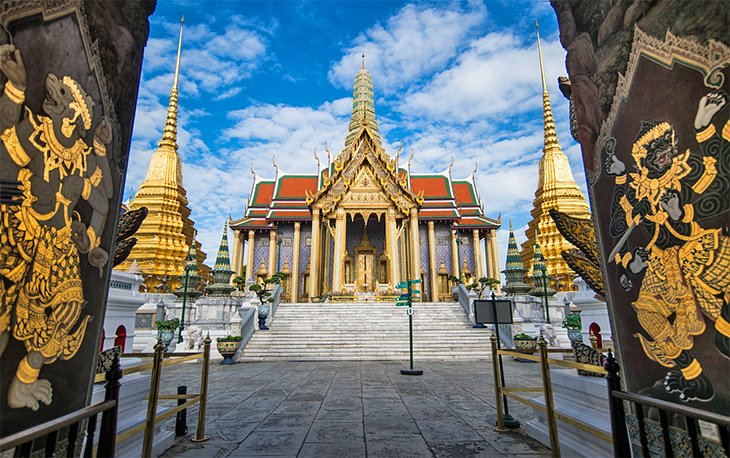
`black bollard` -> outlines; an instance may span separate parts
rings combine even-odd
[[[183,409],[176,414],[175,432],[176,436],[183,436],[188,433],[187,420],[187,409]],[[177,395],[183,395],[187,394],[187,386],[177,386]],[[177,401],[179,406],[185,403],[187,399],[182,398]]]

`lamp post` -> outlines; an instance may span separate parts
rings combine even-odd
[[[280,285],[281,259],[281,253],[282,237],[282,233],[281,231],[277,231],[277,270],[276,275],[277,273],[276,283]]]
[[[181,323],[179,328],[179,332],[178,343],[182,343],[183,341],[182,333],[184,329],[185,325],[184,326],[186,304],[188,285],[190,269],[190,266],[186,263],[184,270],[184,275],[183,298],[182,310],[181,319]]]
[[[545,305],[546,321],[549,325],[551,323],[550,319],[549,310],[548,300],[547,287],[547,280],[546,267],[544,264],[541,268],[543,289]]]

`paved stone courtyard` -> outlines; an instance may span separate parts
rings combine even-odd
[[[399,371],[405,365],[397,362],[266,362],[222,366],[213,360],[210,371],[206,432],[211,441],[198,444],[191,442],[197,423],[197,408],[188,411],[189,436],[177,439],[175,446],[162,455],[168,457],[280,456],[285,457],[386,457],[549,456],[549,450],[527,436],[520,430],[503,433],[492,431],[496,419],[491,362],[425,362],[416,366],[425,370],[422,376],[402,376]],[[176,385],[188,385],[190,393],[199,390],[200,364],[192,363],[163,369],[162,392],[173,392]],[[505,360],[508,385],[540,385],[538,365]],[[512,401],[511,412],[522,423],[532,418],[532,410]]]

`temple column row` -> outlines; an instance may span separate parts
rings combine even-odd
[[[276,273],[276,267],[275,263],[276,259],[276,252],[277,230],[269,230],[269,251],[268,256],[269,254],[268,261],[268,275],[270,276]]]
[[[452,255],[452,275],[456,276],[457,278],[461,278],[460,271],[461,267],[459,264],[459,253],[458,251],[459,247],[457,241],[457,232],[454,228],[451,231]]]
[[[320,211],[317,207],[312,210],[312,226],[310,250],[310,276],[309,299],[310,303],[313,297],[319,295],[319,273],[320,257],[319,253],[320,237]]]
[[[497,241],[496,230],[491,230],[492,236],[491,240],[492,248],[492,254],[493,252],[492,260],[494,272],[494,278],[500,281],[496,286],[497,292],[501,292],[501,275],[499,267],[499,263],[498,246]]]
[[[410,215],[410,235],[411,267],[410,273],[411,277],[409,280],[421,278],[420,251],[418,219],[418,209],[412,207]],[[422,294],[415,295],[421,300]],[[423,291],[423,285],[418,289],[418,290]]]
[[[473,237],[474,262],[475,266],[475,274],[477,279],[484,277],[483,272],[481,253],[479,231],[478,229],[473,229],[472,233]]]
[[[301,222],[294,222],[293,251],[292,267],[291,280],[291,302],[298,302],[299,298],[299,272],[300,240]]]
[[[427,225],[428,233],[429,264],[430,278],[429,277],[430,284],[431,296],[430,300],[433,302],[438,302],[438,288],[436,274],[435,231],[435,225],[433,221],[428,221]]]
[[[253,264],[254,262],[254,251],[255,235],[255,231],[249,229],[248,234],[248,240],[247,263],[247,274],[246,272],[247,279],[251,279],[255,278],[255,274],[256,268]]]
[[[346,212],[342,209],[338,209],[336,213],[335,228],[334,253],[334,257],[332,277],[332,291],[342,291],[343,275],[343,265],[346,247]]]
[[[396,224],[395,211],[391,207],[386,214],[386,249],[389,259],[389,279],[392,286],[395,287],[399,280],[398,269],[398,251],[396,239],[397,237],[397,228]]]

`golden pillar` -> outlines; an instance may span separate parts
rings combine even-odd
[[[492,250],[492,245],[491,241],[493,236],[492,233],[492,229],[487,229],[484,241],[486,258],[487,276],[489,278],[497,278],[498,272],[495,272],[494,256]]]
[[[319,256],[320,218],[320,211],[317,207],[312,210],[312,225],[310,249],[310,276],[309,299],[311,302],[312,296],[319,296],[319,271],[320,263]]]
[[[389,259],[389,281],[391,289],[395,287],[399,280],[398,269],[398,250],[396,236],[397,238],[397,229],[396,225],[395,210],[392,208],[388,208],[386,215],[386,248]]]
[[[494,278],[500,281],[500,283],[496,285],[497,292],[501,292],[501,275],[499,269],[499,261],[498,246],[497,241],[496,230],[492,230],[491,244],[492,260],[494,272]]]
[[[428,236],[429,258],[430,283],[431,295],[430,301],[434,302],[438,302],[438,290],[436,269],[436,261],[435,230],[435,225],[433,221],[428,221]]]
[[[457,278],[461,278],[460,272],[459,259],[459,253],[458,251],[459,247],[457,243],[457,231],[454,229],[451,230],[452,254],[452,275],[456,276]]]
[[[241,236],[240,232],[234,230],[233,250],[232,263],[232,268],[234,272],[238,275],[240,275],[239,266],[239,261],[241,257],[242,245]]]
[[[477,280],[483,277],[483,269],[481,256],[481,252],[479,240],[479,229],[473,229],[473,237],[474,257],[474,261],[475,267],[474,269]]]
[[[342,289],[343,271],[343,263],[345,255],[346,245],[345,241],[347,215],[344,210],[340,208],[336,212],[334,249],[332,279],[332,291],[340,293]]]
[[[300,254],[300,236],[301,222],[294,222],[293,250],[292,269],[291,276],[291,301],[295,303],[299,301],[299,268],[300,262],[299,258]]]
[[[255,235],[255,231],[249,229],[248,233],[247,262],[247,272],[246,277],[251,279],[255,279],[255,274],[254,257]]]
[[[410,273],[411,279],[421,279],[420,250],[418,220],[418,209],[412,207],[410,217],[410,233],[411,269]],[[417,294],[419,300],[422,300],[422,294]],[[423,290],[422,286],[419,290]]]
[[[268,275],[270,276],[277,272],[276,267],[276,248],[277,230],[269,230],[269,247],[268,270]]]

